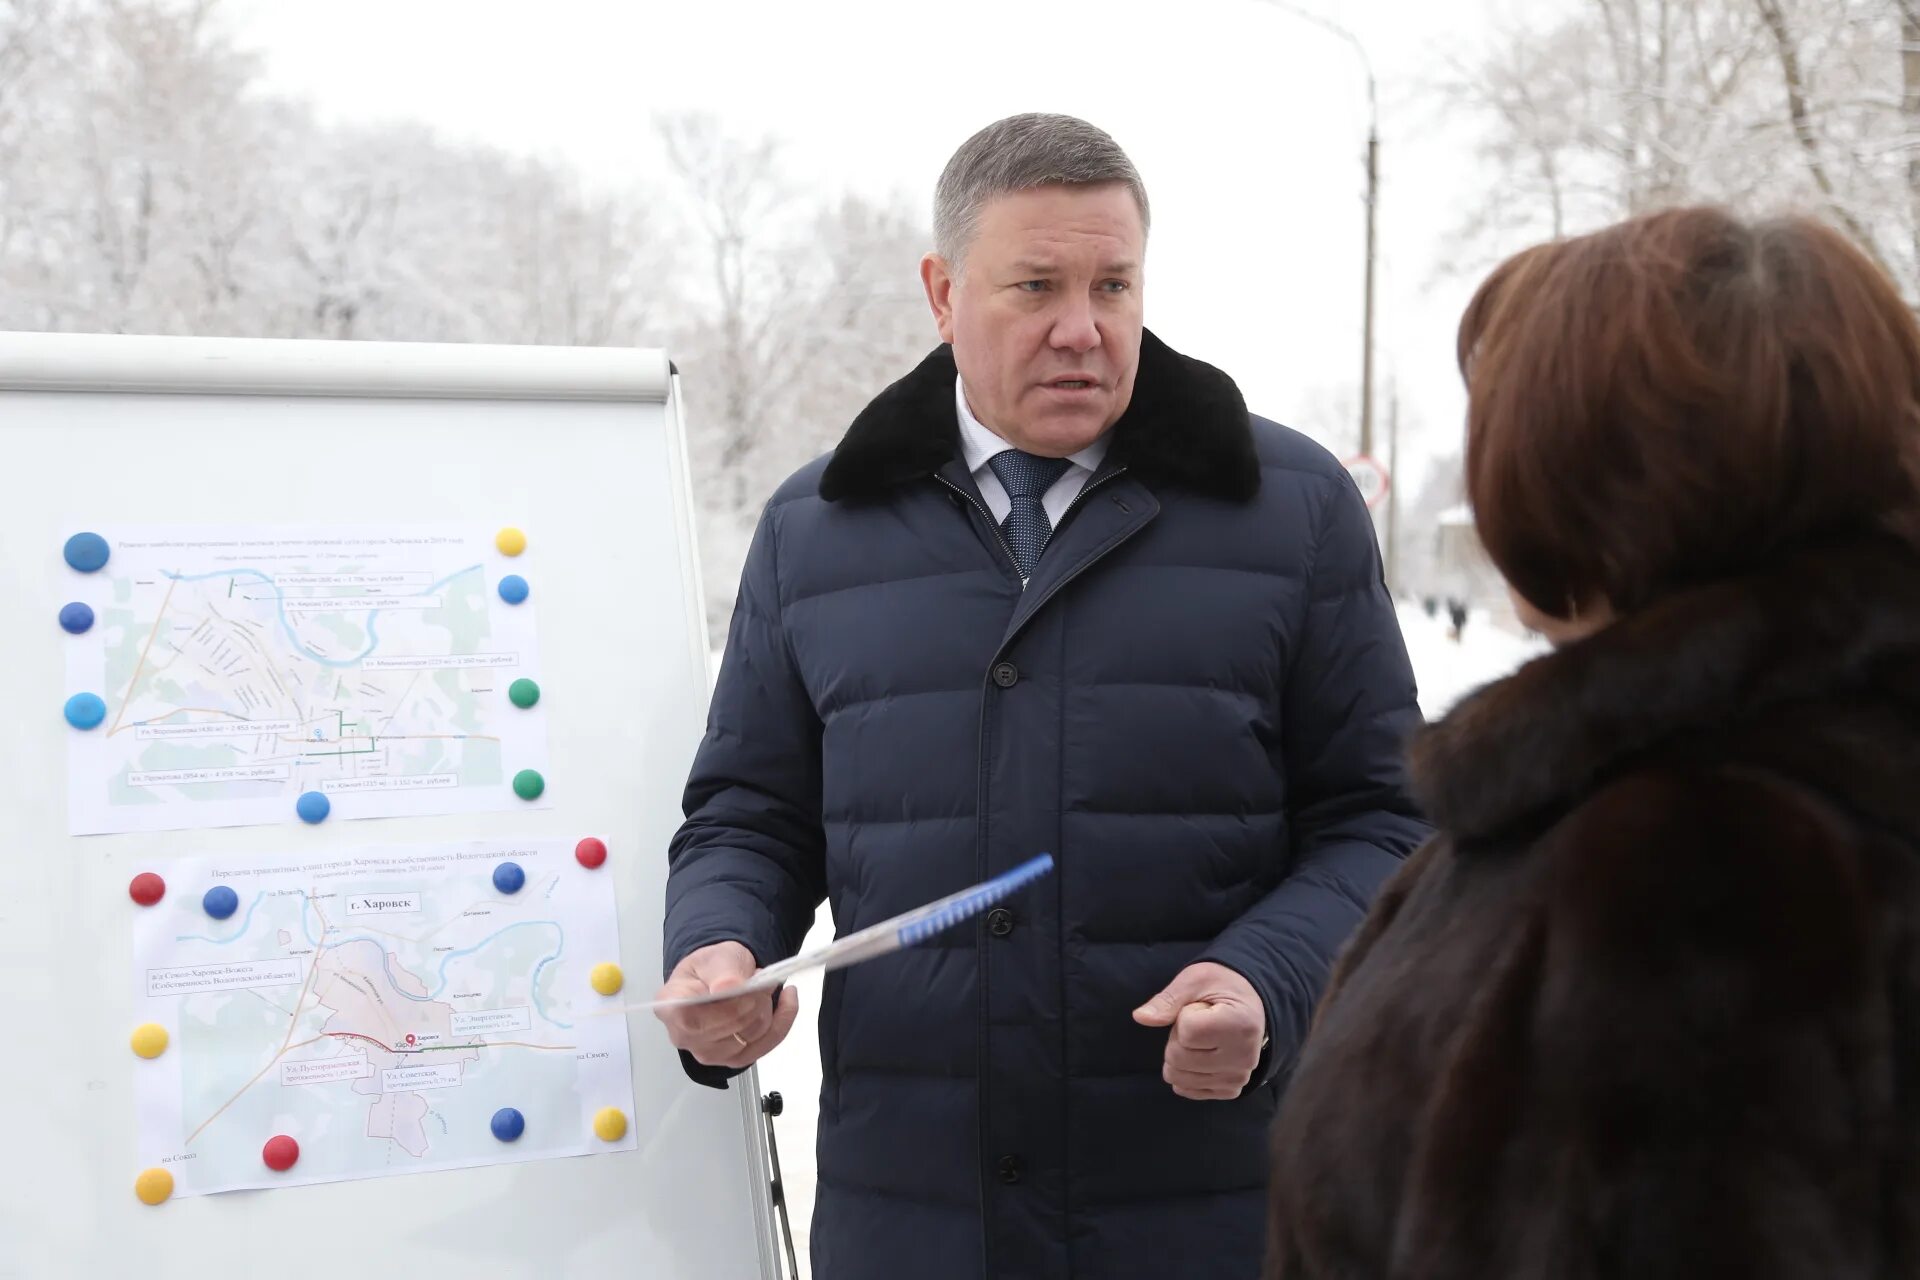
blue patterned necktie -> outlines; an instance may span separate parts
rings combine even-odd
[[[1042,502],[1043,497],[1072,464],[1068,459],[1043,457],[1010,449],[992,456],[987,463],[1005,490],[1010,501],[1010,511],[1001,526],[1023,581],[1030,578],[1051,532],[1051,525]]]

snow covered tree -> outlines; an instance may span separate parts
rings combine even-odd
[[[1750,214],[1793,208],[1818,213],[1841,227],[1893,273],[1912,298],[1920,291],[1920,0],[1570,0],[1500,32],[1480,57],[1451,77],[1444,93],[1485,117],[1483,155],[1498,175],[1465,231],[1478,252],[1460,264],[1472,271],[1532,240],[1580,232],[1657,207],[1695,201],[1724,202]]]
[[[0,0],[0,328],[374,340],[667,346],[684,374],[693,470],[714,628],[722,628],[757,507],[784,475],[831,446],[869,396],[906,371],[935,340],[915,272],[930,237],[916,214],[832,190],[805,189],[783,171],[778,141],[743,138],[709,115],[662,121],[667,164],[644,165],[618,187],[593,187],[562,167],[484,147],[454,146],[414,123],[325,128],[306,108],[264,92],[259,59],[230,38],[218,0]]]

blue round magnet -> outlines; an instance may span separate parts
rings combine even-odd
[[[330,812],[330,800],[324,793],[317,791],[309,791],[300,795],[296,802],[296,812],[301,820],[310,824],[316,824],[326,819]]]
[[[80,693],[72,696],[65,703],[64,714],[68,723],[76,729],[90,730],[98,726],[105,718],[106,708],[104,702],[98,695],[91,693]]]
[[[516,893],[522,888],[525,882],[524,870],[516,863],[509,861],[497,865],[492,874],[492,881],[497,890],[506,894]]]
[[[222,885],[208,890],[203,897],[203,908],[210,917],[219,920],[227,919],[234,914],[238,905],[237,893],[230,887]]]
[[[95,619],[94,613],[90,606],[82,602],[71,602],[63,607],[58,616],[60,626],[69,633],[76,635],[83,634],[93,626]]]
[[[507,575],[500,580],[498,587],[498,593],[503,601],[512,605],[517,605],[525,601],[529,596],[530,588],[525,579],[518,575]]]
[[[96,533],[84,532],[73,535],[64,545],[64,558],[73,569],[85,573],[92,573],[104,567],[110,557],[110,549],[106,540]]]
[[[503,1142],[511,1142],[516,1140],[524,1133],[525,1123],[522,1113],[515,1108],[507,1107],[496,1111],[491,1119],[490,1126],[494,1137]]]

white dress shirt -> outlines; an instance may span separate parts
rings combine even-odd
[[[994,455],[1014,447],[978,420],[968,404],[963,383],[956,378],[956,404],[963,458],[995,522],[1003,523],[1012,508],[1010,499],[988,462]],[[1056,526],[1103,460],[1109,444],[1109,437],[1105,433],[1086,448],[1069,456],[1070,465],[1042,497],[1042,504],[1050,524]]]

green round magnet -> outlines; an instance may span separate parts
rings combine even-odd
[[[514,681],[509,687],[508,694],[510,701],[517,707],[523,709],[532,707],[540,700],[540,687],[531,679],[522,678]]]
[[[531,801],[538,798],[544,792],[544,779],[540,773],[531,769],[521,771],[514,776],[512,784],[515,793],[522,799]]]

